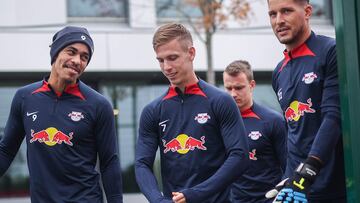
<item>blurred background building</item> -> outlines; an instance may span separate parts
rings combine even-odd
[[[2,136],[10,108],[12,98],[17,88],[26,84],[40,80],[50,72],[50,46],[53,33],[66,25],[74,25],[86,27],[92,35],[95,45],[94,55],[81,80],[88,84],[108,98],[114,108],[123,176],[124,193],[135,193],[139,192],[134,176],[133,166],[138,123],[142,108],[149,102],[164,92],[168,86],[168,82],[161,72],[151,45],[152,36],[156,28],[163,23],[171,21],[184,21],[182,14],[169,5],[181,4],[185,7],[187,1],[173,0],[1,0],[0,4],[0,137]],[[271,87],[271,73],[277,62],[283,58],[282,52],[284,47],[279,44],[272,31],[269,23],[266,0],[248,0],[251,10],[248,21],[240,23],[230,19],[225,26],[217,31],[213,40],[213,60],[216,79],[216,85],[222,88],[222,72],[226,65],[237,59],[248,60],[254,69],[257,86],[254,93],[255,101],[279,110],[275,95]],[[28,196],[29,192],[28,184],[29,180],[26,162],[26,144],[23,144],[17,156],[7,172],[0,180],[0,198],[22,196]],[[310,0],[314,7],[314,15],[311,22],[313,30],[318,33],[334,37],[335,33],[333,23],[331,0]],[[205,79],[207,70],[205,45],[193,34],[197,54],[195,58],[195,70],[200,78]],[[198,10],[192,8],[187,10],[187,14],[196,18]],[[159,169],[155,166],[155,171],[159,174]]]

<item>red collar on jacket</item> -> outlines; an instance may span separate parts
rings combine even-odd
[[[284,52],[283,53],[285,58],[283,63],[280,69],[279,68],[279,72],[282,71],[282,70],[290,60],[298,57],[305,56],[315,56],[315,55],[310,49],[305,42],[304,43],[290,51],[284,50]]]
[[[77,81],[77,83],[69,85],[67,85],[63,92],[69,94],[73,95],[80,98],[80,99],[85,100],[85,98],[81,92],[79,88],[79,84]],[[41,92],[45,92],[52,91],[52,89],[50,85],[44,78],[42,86],[31,93],[33,94]],[[62,94],[63,93],[61,93],[54,91],[59,98]]]
[[[184,95],[185,94],[189,94],[198,95],[206,97],[205,93],[202,91],[198,83],[194,83],[196,84],[189,85],[185,87]],[[177,87],[173,86],[170,86],[167,95],[162,99],[164,100],[169,99],[173,97],[178,95],[178,92],[176,90]]]
[[[240,112],[242,113],[241,114],[242,118],[255,118],[260,119],[260,117],[254,112],[253,112],[252,108],[250,108],[245,110]]]

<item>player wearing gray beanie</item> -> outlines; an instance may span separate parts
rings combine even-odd
[[[82,27],[71,26],[67,26],[65,27],[59,31],[53,36],[50,53],[51,59],[51,64],[53,64],[54,63],[59,52],[67,46],[74,43],[82,43],[86,45],[88,47],[89,51],[89,58],[88,63],[89,63],[94,50],[94,46],[93,41],[87,29]]]

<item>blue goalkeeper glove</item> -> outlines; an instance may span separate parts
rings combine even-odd
[[[301,163],[295,171],[293,176],[280,182],[274,189],[267,192],[265,196],[270,199],[275,197],[273,203],[307,203],[308,201],[306,196],[309,192],[310,188],[319,172],[321,167],[321,163],[316,159],[312,157],[308,157],[304,163]]]

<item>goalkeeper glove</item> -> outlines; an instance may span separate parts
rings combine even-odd
[[[277,185],[274,189],[267,192],[265,196],[270,199],[276,196],[273,203],[289,203],[293,202],[300,203],[304,203],[308,202],[306,196],[309,192],[310,188],[319,172],[321,167],[321,163],[316,159],[312,157],[308,157],[305,162],[300,164],[295,171],[292,177],[284,180]]]

